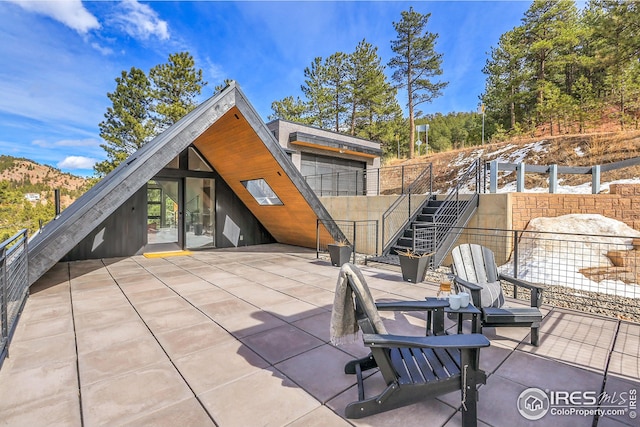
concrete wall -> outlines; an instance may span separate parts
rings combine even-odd
[[[569,214],[583,213],[598,214],[621,221],[640,232],[640,184],[611,184],[609,194],[558,194],[536,193],[515,193],[481,194],[478,209],[466,226],[470,228],[507,230],[524,230],[531,219],[538,217],[554,217]],[[382,214],[391,206],[398,196],[383,196],[321,197],[320,199],[334,220],[339,221],[346,220],[351,221],[378,220],[379,249],[382,249]],[[508,235],[502,238],[487,239],[487,243],[496,254],[497,261],[508,259],[513,237]],[[464,236],[457,243],[466,243]],[[367,248],[372,255],[375,248]],[[359,248],[358,252],[365,252],[363,248]]]
[[[391,205],[397,200],[398,195],[383,196],[324,196],[319,198],[331,216],[336,221],[363,221],[367,220],[378,221],[378,246],[380,252],[383,246],[382,235],[382,216]],[[357,250],[362,253],[375,254],[375,244],[371,240],[368,245],[360,245]],[[426,196],[415,197],[417,203],[421,204],[425,201]]]

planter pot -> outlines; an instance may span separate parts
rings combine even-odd
[[[399,255],[400,264],[403,277],[403,280],[413,283],[421,282],[424,279],[430,256],[414,257],[409,257],[405,255]]]
[[[352,252],[352,248],[349,246],[339,245],[333,244],[329,244],[328,249],[330,256],[331,262],[333,266],[341,266],[349,261],[351,257]]]

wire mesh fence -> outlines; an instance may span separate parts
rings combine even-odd
[[[417,164],[358,170],[353,170],[304,176],[304,178],[314,192],[319,196],[399,195],[405,193],[410,185],[423,173],[424,169],[430,167],[430,164],[418,163]]]
[[[317,255],[328,252],[328,245],[341,240],[346,240],[343,243],[352,247],[353,251],[352,261],[356,262],[358,257],[362,257],[372,255],[379,255],[379,249],[378,232],[379,222],[376,220],[360,220],[356,221],[340,220],[331,220],[336,224],[342,233],[344,239],[331,239],[320,237],[321,233],[317,232]],[[327,220],[317,219],[317,230],[319,231],[321,224]]]
[[[500,273],[539,284],[545,285],[544,303],[559,307],[565,307],[640,322],[640,238],[632,236],[614,236],[515,230],[462,228],[452,231],[459,234],[456,244],[473,243],[488,247],[494,252]],[[505,287],[506,294],[528,301],[528,295],[514,295],[514,288]],[[449,266],[451,262],[449,253],[442,264]]]
[[[27,230],[23,230],[0,244],[0,366],[8,353],[8,347],[11,336],[15,328],[19,314],[25,302],[28,292],[27,238]]]

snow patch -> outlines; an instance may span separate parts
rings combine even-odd
[[[550,218],[546,217],[532,219],[518,245],[518,277],[534,283],[565,286],[575,289],[634,298],[640,298],[640,284],[627,284],[621,281],[605,280],[597,283],[580,273],[580,269],[613,266],[612,261],[605,255],[612,250],[630,250],[632,246],[632,239],[640,236],[639,232],[619,221],[596,214],[573,214]],[[509,276],[514,274],[513,259],[498,269]]]

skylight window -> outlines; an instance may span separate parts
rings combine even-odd
[[[280,200],[272,189],[267,183],[264,179],[260,178],[260,179],[241,181],[244,186],[260,205],[283,205],[282,201]]]

